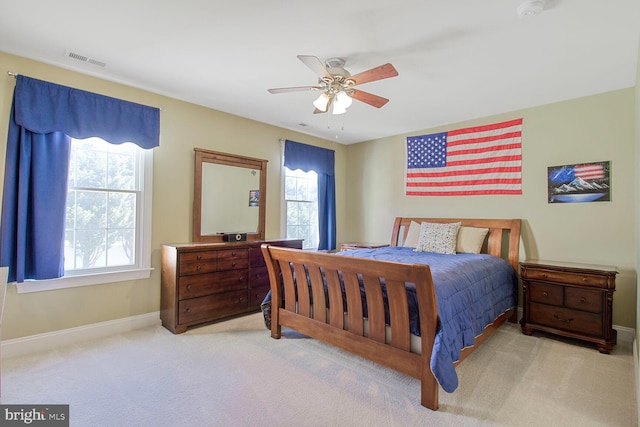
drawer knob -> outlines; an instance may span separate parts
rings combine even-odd
[[[186,311],[187,313],[191,313],[192,309],[191,308],[187,308]]]
[[[202,268],[202,266],[201,265],[197,265],[196,270],[200,271]]]
[[[541,294],[545,297],[548,297],[548,292],[545,291]]]
[[[241,277],[240,275],[239,280],[241,283],[244,279],[244,277],[242,276]]]
[[[582,297],[580,298],[580,302],[582,302],[582,303],[586,302],[586,298]]]
[[[236,252],[234,252],[236,251],[232,252],[232,256],[235,257],[236,256]]]
[[[202,258],[202,256],[201,255],[197,255],[197,260],[201,260]]]
[[[549,276],[545,273],[543,273],[542,276],[543,279],[547,279],[548,277]]]
[[[187,285],[187,290],[191,290],[192,289],[192,285]]]
[[[232,262],[232,267],[235,267],[236,266],[236,262],[234,262],[236,261]]]
[[[582,278],[582,282],[587,282],[588,280],[588,278],[584,277]]]

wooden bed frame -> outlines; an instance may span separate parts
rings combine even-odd
[[[438,384],[430,369],[430,360],[437,328],[437,307],[430,268],[426,265],[406,264],[342,256],[326,253],[274,247],[263,244],[262,249],[268,268],[272,292],[271,311],[271,337],[279,339],[284,326],[421,380],[421,405],[434,410],[438,409]],[[397,217],[394,223],[391,239],[391,246],[401,246],[405,239],[411,222],[461,222],[463,226],[490,228],[482,252],[505,258],[517,272],[521,221],[517,219],[487,219],[409,218]],[[407,298],[405,282],[415,283],[420,315],[421,354],[412,352]],[[456,364],[461,361],[508,319],[515,322],[517,315],[516,305],[485,328],[485,332],[477,337],[473,346],[465,348]],[[364,327],[359,275],[363,278],[368,308],[368,328]],[[387,290],[391,325],[386,325],[380,278],[384,278]],[[343,307],[342,286],[345,291],[348,313],[326,307]],[[320,269],[325,272],[328,301],[325,297],[325,286]],[[390,340],[385,333],[388,326],[391,330]],[[303,282],[297,285],[293,275]],[[312,295],[313,304],[310,303],[309,288]],[[342,275],[342,285],[338,272]]]

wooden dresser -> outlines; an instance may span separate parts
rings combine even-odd
[[[615,288],[616,267],[535,260],[528,260],[520,264],[523,287],[523,317],[521,321],[522,332],[530,336],[536,329],[568,337],[594,342],[601,353],[610,353],[616,343],[618,333],[612,327],[612,317],[613,295]]]
[[[257,311],[269,288],[269,280],[267,270],[260,247],[261,243],[302,249],[302,240],[284,240],[254,241],[232,243],[190,243],[171,245],[163,245],[161,249],[162,262],[161,273],[161,317],[162,325],[174,333],[183,333],[189,327],[245,313]]]

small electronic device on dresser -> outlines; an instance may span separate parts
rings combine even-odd
[[[609,354],[617,342],[617,331],[612,328],[613,294],[615,290],[615,277],[618,272],[616,267],[610,266],[535,260],[527,260],[520,265],[523,288],[523,317],[521,321],[521,327],[524,334],[532,335],[535,329],[567,337],[594,342],[601,353]]]

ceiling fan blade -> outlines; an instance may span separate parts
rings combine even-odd
[[[370,93],[355,89],[353,89],[353,93],[351,96],[352,98],[370,105],[377,108],[380,108],[386,104],[389,100],[385,98]]]
[[[281,93],[296,92],[302,91],[317,90],[324,89],[320,86],[301,86],[297,87],[293,87],[277,88],[268,89],[268,92],[275,94]]]
[[[399,74],[392,64],[388,63],[383,65],[382,65],[360,73],[354,75],[347,78],[354,81],[356,86],[358,85],[370,82],[384,79],[397,76]]]
[[[309,55],[297,55],[298,59],[300,60],[320,77],[325,77],[329,79],[333,80],[333,78],[323,63],[317,57]]]

